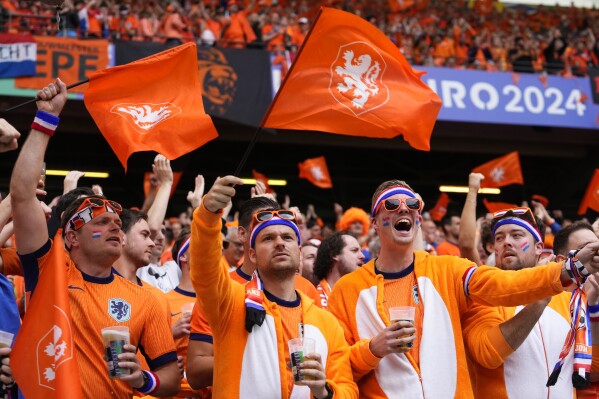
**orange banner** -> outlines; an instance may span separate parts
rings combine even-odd
[[[68,85],[87,79],[90,73],[109,67],[108,46],[108,40],[79,40],[51,37],[34,36],[37,46],[36,77],[15,78],[15,87],[20,88],[34,89],[39,90],[59,77]],[[83,93],[88,86],[85,84],[69,90],[71,92]]]

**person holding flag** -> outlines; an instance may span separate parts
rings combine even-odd
[[[16,243],[26,277],[26,288],[32,300],[11,355],[13,371],[19,385],[27,398],[131,398],[134,390],[156,396],[176,395],[180,386],[180,377],[176,362],[176,353],[169,327],[156,299],[142,288],[132,284],[112,272],[112,265],[122,254],[122,241],[120,213],[123,209],[119,204],[99,196],[82,197],[73,202],[62,215],[64,249],[60,235],[50,241],[45,218],[35,194],[39,176],[47,146],[59,123],[59,116],[67,100],[67,89],[62,80],[58,79],[37,93],[37,112],[31,131],[15,164],[10,185]],[[113,380],[109,376],[101,330],[113,326],[128,327],[130,339],[118,356],[118,367],[129,370],[129,374]],[[51,290],[64,294],[69,312],[52,303],[40,303],[34,308],[37,296],[49,294],[43,289],[33,291],[38,286],[48,288],[47,281],[59,281]],[[151,370],[141,370],[135,352],[142,346]],[[46,320],[44,314],[57,314],[46,324],[27,320]],[[45,348],[43,352],[32,351],[31,346]],[[46,367],[40,371],[40,356]],[[59,315],[66,321],[57,326]]]
[[[351,349],[350,358],[354,377],[358,383],[361,398],[382,398],[397,395],[398,391],[408,398],[474,398],[462,333],[478,324],[488,310],[485,306],[515,306],[556,295],[573,286],[580,286],[588,274],[599,270],[599,244],[589,244],[580,251],[575,259],[517,271],[506,271],[486,266],[477,267],[473,262],[453,256],[432,256],[425,252],[414,250],[414,244],[422,219],[422,202],[408,184],[400,180],[390,180],[379,185],[372,198],[372,223],[380,239],[380,255],[338,281],[329,297],[328,309],[340,321]],[[475,355],[501,359],[488,336],[472,336],[479,341],[470,347],[479,350]],[[389,309],[397,306],[412,306],[415,314],[413,321],[391,321]],[[497,340],[506,339],[497,334]],[[504,349],[510,345],[504,342]]]

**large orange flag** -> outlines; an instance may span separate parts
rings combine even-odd
[[[585,194],[579,208],[578,213],[580,216],[586,213],[588,208],[592,209],[599,212],[599,169],[595,169],[593,176],[588,186]]]
[[[333,186],[324,155],[316,158],[308,159],[298,164],[299,168],[299,177],[306,179],[318,187],[323,188],[332,188]]]
[[[488,188],[493,188],[500,187],[512,184],[524,185],[518,151],[516,151],[488,162],[473,169],[472,172],[480,173],[484,175],[485,179],[481,181],[481,187]]]
[[[397,48],[378,28],[356,15],[335,9],[322,8],[306,40],[263,120],[262,127],[299,130],[313,130],[339,134],[380,138],[391,138],[401,135],[413,148],[430,151],[430,139],[437,115],[441,107],[441,99],[419,79],[421,74],[414,71]]]
[[[79,370],[76,360],[76,353],[70,308],[69,296],[67,288],[66,257],[60,234],[57,233],[46,265],[40,274],[35,290],[28,304],[22,327],[17,336],[11,355],[11,364],[14,377],[25,397],[29,399],[55,399],[70,398],[79,399],[83,397],[80,382]]]
[[[93,73],[90,77],[89,87],[85,93],[84,102],[98,127],[123,165],[127,170],[127,159],[134,152],[153,150],[172,160],[198,148],[218,136],[217,132],[210,117],[204,112],[198,71],[197,50],[195,43],[188,43],[131,63]]]
[[[435,205],[429,212],[434,222],[440,222],[447,212],[447,207],[450,201],[449,196],[445,193],[441,193]]]

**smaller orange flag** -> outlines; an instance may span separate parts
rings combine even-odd
[[[519,207],[517,205],[509,203],[501,202],[490,202],[486,199],[483,199],[483,203],[488,211],[488,212],[492,213],[507,209]]]
[[[266,189],[266,193],[272,193],[273,191],[269,184],[268,183],[268,179],[264,174],[260,173],[254,169],[252,170],[252,174],[253,178],[257,181],[260,181],[265,185]]]
[[[436,222],[440,222],[443,217],[447,211],[447,207],[450,201],[449,196],[445,193],[441,193],[436,204],[429,212],[432,219]]]
[[[70,310],[70,301],[67,289],[67,262],[61,236],[57,234],[49,254],[47,263],[40,273],[38,282],[29,302],[22,326],[17,336],[11,355],[11,364],[14,377],[25,397],[29,399],[49,399],[70,398],[79,399],[83,398],[80,381],[79,369],[77,364],[73,325]]]
[[[172,160],[200,147],[218,136],[217,132],[210,117],[204,112],[198,71],[197,50],[195,43],[187,43],[131,63],[93,73],[90,77],[89,87],[85,93],[84,100],[86,107],[100,130],[126,170],[128,157],[135,152],[153,150]]]
[[[146,172],[144,175],[144,180],[143,185],[144,193],[145,197],[147,197],[150,191],[150,180],[152,176],[153,172]],[[173,172],[173,182],[169,196],[169,198],[173,196],[174,193],[182,175],[182,172]]]
[[[588,208],[592,209],[599,212],[599,169],[595,169],[593,176],[588,186],[585,194],[579,208],[578,213],[580,216],[586,213]]]
[[[488,162],[473,169],[472,172],[484,174],[485,178],[481,183],[481,187],[488,188],[492,188],[506,186],[512,184],[524,184],[518,151],[516,151]]]
[[[325,157],[321,156],[316,158],[308,159],[303,162],[299,163],[299,177],[306,179],[318,187],[323,188],[333,188],[332,182],[326,162]]]

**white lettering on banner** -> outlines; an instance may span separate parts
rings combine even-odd
[[[37,53],[35,43],[15,43],[13,44],[0,44],[0,62],[11,61],[11,62],[26,61],[35,61]]]
[[[544,114],[555,116],[565,116],[571,111],[582,117],[585,113],[586,105],[580,101],[582,93],[579,89],[571,89],[564,103],[565,93],[554,87],[550,87],[543,89],[536,86],[526,86],[522,88],[512,84],[505,85],[501,88],[486,82],[477,82],[471,85],[469,89],[462,82],[455,80],[439,80],[430,78],[426,80],[426,84],[434,91],[441,96],[444,108],[448,109],[452,108],[467,109],[466,100],[479,110],[488,111],[496,110],[501,104],[505,104],[504,111],[508,113],[528,113],[537,115]]]

